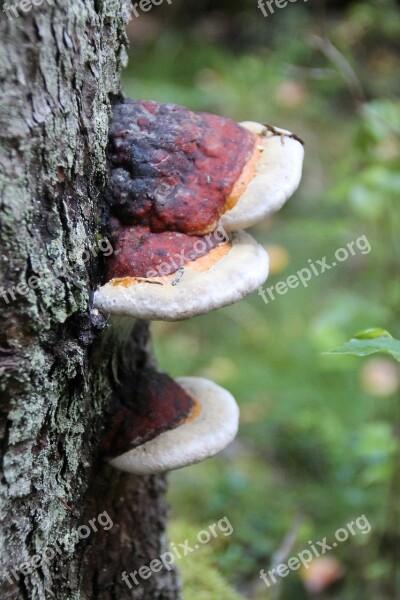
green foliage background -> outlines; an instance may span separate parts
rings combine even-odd
[[[372,371],[384,378],[397,376],[393,358],[359,358],[323,354],[347,341],[357,330],[381,326],[399,338],[400,127],[399,74],[400,13],[395,3],[388,0],[353,3],[339,9],[332,5],[292,3],[265,20],[254,2],[236,2],[234,9],[219,1],[217,11],[183,3],[154,9],[133,22],[131,33],[135,43],[123,86],[127,95],[183,104],[242,120],[266,121],[294,131],[306,141],[305,175],[299,190],[280,213],[251,231],[262,244],[280,246],[281,268],[266,284],[273,285],[325,255],[331,263],[335,250],[365,234],[371,246],[370,254],[358,254],[309,282],[309,288],[296,288],[266,305],[257,294],[236,305],[187,322],[154,324],[154,336],[160,367],[175,376],[189,374],[209,377],[231,391],[240,403],[242,418],[239,439],[220,457],[170,475],[170,498],[173,519],[170,537],[177,544],[226,514],[235,529],[232,535],[215,541],[178,563],[185,581],[185,600],[253,598],[292,600],[311,597],[296,571],[271,590],[258,578],[261,567],[267,570],[286,535],[300,522],[290,557],[305,548],[310,540],[321,539],[364,513],[373,527],[370,534],[352,537],[333,552],[346,574],[330,592],[331,599],[395,599],[400,585],[396,556],[400,550],[399,508],[400,476],[400,442],[399,385],[383,395],[368,383]],[[341,57],[338,62],[319,49],[315,36],[330,41]]]

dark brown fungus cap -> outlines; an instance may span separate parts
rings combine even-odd
[[[220,215],[225,211],[228,198],[240,176],[243,169],[254,153],[257,138],[255,134],[229,119],[205,113],[195,113],[181,106],[145,101],[129,101],[114,107],[114,118],[110,127],[108,156],[112,167],[108,189],[108,198],[114,214],[126,225],[144,225],[154,232],[174,231],[190,234],[205,234],[216,228]]]
[[[113,422],[106,432],[102,444],[102,451],[107,457],[112,458],[137,447],[165,432],[176,427],[192,413],[195,404],[192,398],[167,374],[158,372],[153,369],[148,368],[137,371],[135,379],[135,386],[130,392],[130,396],[124,401],[119,398],[119,404],[113,416]]]

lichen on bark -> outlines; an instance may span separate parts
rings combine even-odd
[[[120,96],[119,76],[126,49],[125,25],[129,17],[129,3],[122,0],[57,0],[33,7],[10,21],[3,12],[0,22],[0,164],[0,426],[2,483],[0,493],[0,597],[5,600],[54,598],[71,599],[178,598],[177,581],[173,571],[156,575],[132,592],[121,580],[122,571],[136,569],[162,553],[166,515],[163,497],[166,482],[160,477],[136,478],[113,471],[98,459],[97,451],[105,420],[112,410],[112,360],[121,353],[121,342],[115,335],[105,351],[101,319],[91,318],[90,295],[102,276],[101,252],[83,253],[96,247],[98,236],[103,234],[103,191],[106,175],[105,151],[111,106]],[[93,531],[87,539],[76,537],[76,529],[106,510],[113,522],[112,529]],[[70,534],[69,541],[50,559],[31,569],[22,566]],[[142,352],[148,341],[135,329],[129,338],[130,324],[127,332],[133,368],[135,352]],[[15,288],[36,279],[37,286]]]

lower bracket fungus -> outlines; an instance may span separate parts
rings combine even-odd
[[[148,368],[139,371],[129,404],[119,405],[113,417],[113,425],[106,431],[101,450],[111,465],[120,470],[141,475],[161,473],[191,465],[213,456],[227,446],[234,438],[238,429],[239,409],[231,394],[216,384],[203,378],[191,377],[182,377],[174,380],[165,374],[158,373],[153,369]]]

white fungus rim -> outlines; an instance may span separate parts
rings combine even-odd
[[[249,121],[240,123],[241,126],[258,135],[262,135],[264,140],[264,149],[256,166],[256,174],[233,208],[222,215],[221,223],[226,231],[233,231],[253,226],[269,215],[279,210],[298,188],[301,179],[304,154],[303,144],[287,130],[273,127],[268,128],[259,123]]]

